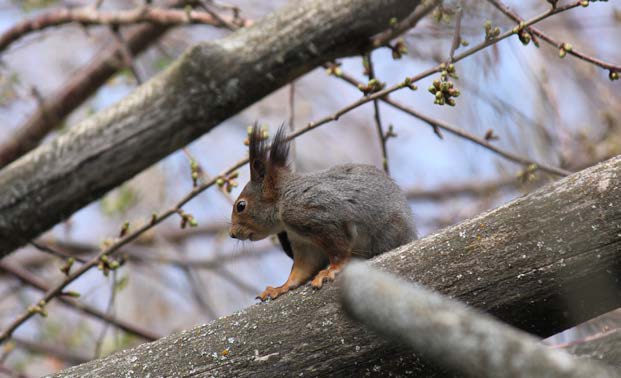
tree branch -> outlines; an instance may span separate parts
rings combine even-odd
[[[222,22],[232,23],[238,21],[234,17],[226,16],[220,16],[223,21],[218,20],[211,13],[202,11],[159,8],[144,6],[129,10],[102,11],[90,6],[75,9],[56,9],[22,21],[6,30],[0,37],[0,52],[19,39],[30,33],[69,23],[79,23],[86,26],[91,25],[109,25],[113,26],[132,25],[140,23],[148,23],[161,26],[171,26],[197,23],[221,27],[227,25]],[[244,21],[242,26],[248,26],[252,23]]]
[[[618,229],[621,210],[616,204],[621,202],[621,186],[618,181],[621,171],[621,156],[555,182],[533,193],[503,206],[377,257],[369,264],[425,286],[487,312],[511,325],[540,336],[549,336],[621,305],[621,237]],[[447,375],[402,346],[384,341],[350,321],[340,310],[338,280],[316,292],[306,286],[265,304],[260,304],[202,326],[58,373],[61,377],[117,376],[130,370],[151,375],[271,376],[289,376],[292,370],[305,375],[354,375],[377,372],[399,375],[406,371],[419,376],[430,377]]]
[[[360,262],[354,262],[347,267],[343,275],[343,304],[348,314],[368,327],[392,341],[404,343],[416,353],[433,360],[439,365],[470,377],[525,378],[544,376],[550,378],[619,377],[612,368],[588,359],[576,359],[559,349],[551,349],[542,344],[534,337],[504,324],[459,302],[443,296],[415,283],[408,283],[389,274],[375,270]]]
[[[59,299],[64,305],[82,312],[114,326],[128,333],[136,336],[148,341],[152,341],[161,337],[151,331],[117,318],[113,316],[81,302],[62,296]],[[25,284],[42,292],[47,292],[49,289],[46,284],[37,277],[28,271],[19,267],[8,264],[0,260],[0,271],[3,271],[15,277]]]

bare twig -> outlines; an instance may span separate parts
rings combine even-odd
[[[386,45],[391,40],[406,32],[413,27],[423,18],[433,10],[440,2],[440,0],[432,0],[423,5],[418,7],[406,18],[386,31],[375,36],[371,42],[372,47],[375,48]]]
[[[515,177],[510,177],[506,178],[489,181],[484,181],[476,180],[469,182],[440,186],[433,189],[417,189],[413,188],[405,191],[407,199],[417,201],[442,201],[464,196],[471,197],[479,197],[489,195],[503,190],[520,188],[520,181]]]
[[[150,331],[120,319],[110,316],[99,310],[88,305],[66,297],[62,295],[59,299],[64,305],[76,309],[110,324],[124,331],[137,336],[148,341],[153,341],[161,336]],[[19,267],[8,264],[4,261],[0,261],[0,271],[4,271],[10,274],[26,284],[40,291],[47,292],[50,290],[45,283],[36,276],[28,271]]]
[[[27,34],[36,31],[40,31],[47,28],[75,22],[84,25],[132,25],[140,23],[148,23],[163,26],[169,26],[189,24],[204,24],[220,27],[224,26],[228,27],[232,25],[237,28],[233,22],[235,18],[228,16],[214,16],[214,12],[204,12],[193,10],[188,11],[176,9],[159,8],[144,6],[129,10],[101,11],[91,6],[75,9],[59,9],[44,13],[30,19],[25,20],[11,27],[0,36],[0,52],[7,48],[10,44]],[[250,25],[250,21],[244,20],[244,26]]]
[[[379,100],[373,100],[374,113],[374,117],[377,131],[382,153],[382,165],[385,172],[389,174],[389,168],[387,150],[386,141],[387,143],[388,135],[384,131],[381,120],[379,105]],[[369,80],[377,80],[373,63],[372,58],[372,52],[370,52],[364,56],[366,60],[368,72],[367,73]]]
[[[525,165],[535,164],[539,170],[561,176],[569,175],[571,172],[552,166],[534,161],[530,159],[512,153],[494,145],[482,138],[477,137],[462,129],[457,128],[442,121],[424,115],[394,100],[384,96],[381,100],[386,103],[415,117],[422,120],[434,128],[439,128],[450,133],[470,141],[496,153],[509,160]],[[344,73],[338,77],[357,87],[360,83],[350,75]]]
[[[28,244],[30,244],[38,250],[45,253],[64,259],[73,257],[76,261],[83,263],[85,262],[85,260],[72,254],[67,253],[52,248],[39,242],[32,241]]]
[[[566,53],[584,61],[592,64],[612,72],[621,73],[621,65],[611,64],[578,51],[574,48],[565,51]],[[554,39],[539,29],[526,24],[526,30],[533,35],[540,38],[549,44],[557,48],[562,48],[565,43]],[[523,21],[523,19],[502,2],[498,0],[487,0],[504,14],[516,22],[521,25]],[[550,11],[560,8],[560,7],[553,8]],[[572,5],[574,8],[576,5]]]
[[[125,66],[130,69],[135,80],[138,85],[142,84],[144,80],[143,81],[141,77],[137,68],[132,54],[128,46],[121,33],[116,26],[111,26],[110,29],[114,37],[118,44],[119,51],[121,52]]]
[[[108,302],[106,311],[105,313],[109,316],[114,316],[114,305],[116,298],[117,273],[116,270],[112,272],[112,277],[110,286],[110,294]],[[105,322],[103,326],[100,334],[95,344],[94,354],[94,358],[101,358],[101,352],[105,336],[107,332],[109,327],[109,323]]]
[[[89,361],[90,358],[65,350],[65,348],[60,348],[55,344],[47,344],[40,342],[35,342],[19,337],[14,337],[13,340],[17,347],[25,349],[31,352],[41,354],[41,355],[54,357],[64,361],[72,365],[83,363]]]
[[[461,42],[461,23],[463,11],[461,0],[458,5],[458,8],[455,21],[455,29],[453,38],[449,55],[449,62],[453,62],[454,58],[454,54]]]

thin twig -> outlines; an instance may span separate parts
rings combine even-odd
[[[374,114],[374,118],[375,122],[381,149],[382,153],[382,165],[385,172],[389,175],[389,166],[388,161],[387,148],[386,144],[388,137],[384,130],[382,125],[380,112],[379,105],[379,100],[373,100]],[[367,66],[368,71],[366,72],[368,76],[369,80],[377,80],[375,73],[374,65],[372,59],[372,52],[370,52],[365,55],[365,57],[368,67]]]
[[[152,341],[157,339],[161,336],[138,326],[108,315],[101,311],[88,305],[62,295],[59,299],[61,303],[71,308],[78,310],[103,321],[109,323],[122,330],[148,341]],[[0,261],[0,270],[10,274],[24,283],[40,291],[47,292],[50,290],[41,279],[23,268],[8,264],[4,261]]]
[[[567,54],[572,55],[577,58],[612,72],[621,72],[621,65],[614,65],[580,52],[573,48],[570,50],[566,50]],[[539,29],[530,25],[526,24],[526,30],[533,35],[540,38],[556,48],[560,48],[563,46],[564,42],[557,41]],[[518,23],[522,23],[523,19],[502,2],[498,0],[487,0],[495,7],[504,14],[513,20]],[[563,8],[561,7],[554,8],[551,8],[551,11],[556,9]],[[574,7],[578,5],[572,4],[568,6]]]
[[[216,12],[211,9],[205,2],[201,1],[200,0],[199,5],[202,8],[215,19],[227,28],[233,31],[239,29],[240,27],[234,23],[235,21],[240,19],[234,17],[230,20],[227,19],[221,16]]]
[[[106,311],[105,313],[109,316],[114,316],[114,305],[116,297],[117,272],[116,270],[112,272],[111,291]],[[100,334],[96,342],[94,352],[94,359],[100,358],[104,339],[109,327],[109,323],[106,322],[103,326]]]
[[[69,258],[73,258],[77,261],[81,263],[87,262],[85,260],[72,254],[57,250],[52,248],[47,245],[42,244],[34,241],[30,241],[29,243],[38,250],[51,255],[57,257],[64,259]]]
[[[435,9],[440,2],[440,0],[432,0],[416,8],[411,14],[396,25],[381,33],[374,37],[371,42],[372,49],[388,44],[393,39],[404,33],[414,27],[417,23],[434,9]]]
[[[470,141],[496,153],[509,160],[525,165],[535,164],[539,170],[561,176],[566,176],[572,173],[566,170],[545,164],[536,162],[532,160],[515,154],[505,150],[490,143],[484,139],[475,136],[466,131],[439,120],[424,115],[394,100],[384,96],[380,100],[415,117],[421,119],[433,128],[438,128]],[[338,77],[357,87],[360,83],[352,76],[344,73]]]
[[[35,31],[40,31],[47,28],[75,22],[85,25],[129,25],[148,22],[152,24],[163,25],[204,24],[220,27],[225,26],[238,28],[233,22],[235,18],[228,16],[222,16],[210,11],[204,12],[193,10],[187,10],[146,7],[140,7],[130,10],[102,11],[96,9],[91,6],[75,9],[59,9],[47,12],[21,22],[13,26],[0,35],[0,52],[6,49],[9,45],[25,35]],[[242,20],[245,26],[251,25],[250,21],[237,18],[237,20]]]
[[[73,365],[84,363],[90,360],[88,357],[70,352],[64,348],[59,348],[59,346],[55,344],[49,344],[31,341],[20,337],[12,337],[17,347],[28,350],[30,352],[43,355],[47,357],[53,357],[61,360]]]
[[[292,81],[289,85],[289,128],[290,133],[295,131],[295,81]],[[295,165],[296,149],[296,145],[293,141],[290,146],[291,162],[291,169],[295,172],[296,169]]]
[[[455,22],[455,29],[453,38],[449,55],[449,62],[453,62],[454,58],[454,54],[461,42],[461,23],[463,12],[462,3],[463,2],[459,1],[458,6]]]
[[[116,26],[111,26],[110,29],[114,37],[118,44],[118,47],[122,54],[123,58],[124,64],[131,72],[137,84],[139,85],[143,83],[143,81],[139,73],[132,54],[125,40],[120,32]]]

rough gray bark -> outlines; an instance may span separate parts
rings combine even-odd
[[[546,347],[535,337],[502,323],[459,302],[434,292],[418,284],[407,282],[389,274],[375,270],[360,262],[353,262],[343,272],[342,285],[343,304],[347,313],[366,326],[393,341],[402,342],[418,354],[454,370],[458,374],[472,377],[509,378],[525,378],[546,377],[550,378],[619,377],[615,369],[587,358],[575,359],[563,350]]]
[[[553,183],[529,195],[481,215],[373,259],[371,264],[488,312],[513,326],[540,336],[549,336],[621,305],[621,156]],[[330,374],[359,376],[367,372],[377,375],[393,375],[447,376],[398,344],[385,342],[351,321],[341,312],[338,281],[315,292],[307,286],[287,294],[273,302],[257,305],[211,323],[186,331],[61,372],[58,376],[79,377],[147,376],[215,376],[262,377],[289,376],[293,373],[313,376]]]
[[[0,171],[0,258],[160,159],[195,139],[226,119],[292,80],[325,62],[335,58],[359,53],[368,46],[370,37],[388,28],[390,19],[407,17],[420,2],[411,0],[307,0],[296,1],[248,28],[244,28],[221,40],[196,45],[164,72],[143,85],[116,105],[82,122],[66,134],[26,155]]]

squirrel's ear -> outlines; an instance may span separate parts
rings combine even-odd
[[[286,167],[288,157],[289,153],[289,142],[287,141],[287,137],[284,123],[279,128],[272,142],[269,159],[270,168]]]
[[[251,177],[251,181],[261,183],[266,175],[267,167],[267,142],[262,138],[261,131],[256,121],[249,136],[249,161]]]

